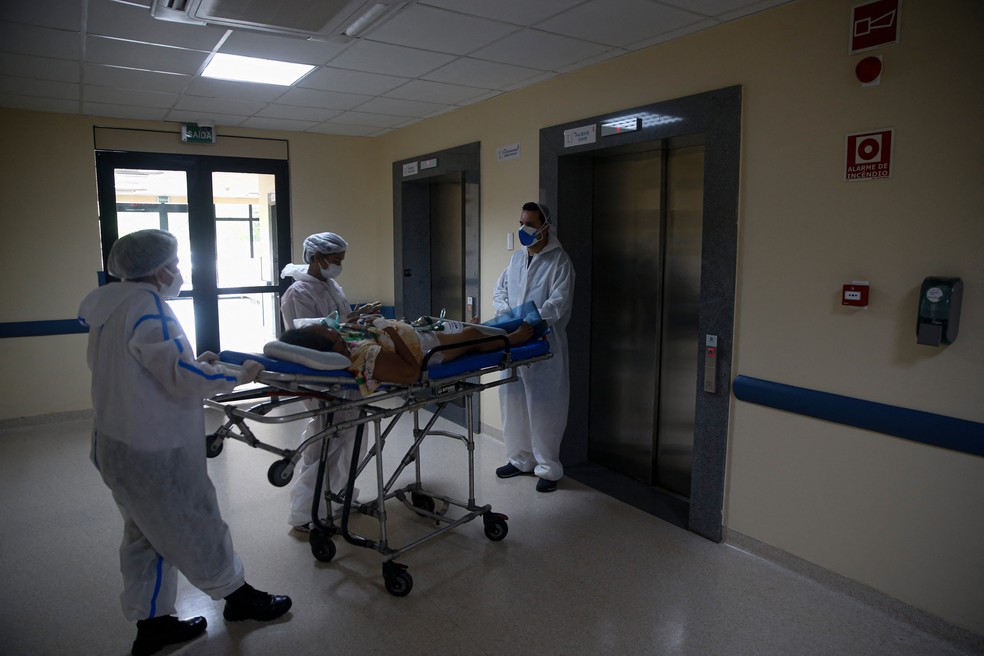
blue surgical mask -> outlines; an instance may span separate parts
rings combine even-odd
[[[526,225],[522,226],[518,232],[519,241],[524,246],[528,247],[539,241],[542,237],[541,233],[546,226],[546,224],[539,229],[537,229]]]

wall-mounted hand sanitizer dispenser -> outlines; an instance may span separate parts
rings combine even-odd
[[[927,277],[923,282],[920,292],[917,325],[917,343],[936,346],[953,343],[958,333],[963,284],[960,278]]]

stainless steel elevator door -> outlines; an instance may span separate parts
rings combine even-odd
[[[703,147],[663,150],[656,150],[595,158],[592,230],[591,370],[588,459],[630,477],[689,498],[698,356],[698,323]]]
[[[464,234],[464,207],[463,186],[461,180],[442,180],[430,184],[431,228],[430,232],[431,274],[431,314],[437,316],[443,308],[449,319],[464,320],[464,255],[465,251]]]

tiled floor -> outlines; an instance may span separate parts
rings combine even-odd
[[[287,489],[269,485],[265,473],[276,457],[231,440],[209,467],[249,581],[260,588],[293,596],[294,608],[285,618],[268,625],[252,622],[225,624],[220,605],[185,583],[178,597],[181,615],[204,614],[210,624],[206,635],[184,645],[166,648],[161,654],[271,655],[376,654],[424,655],[539,654],[835,655],[840,656],[955,655],[968,653],[837,592],[725,544],[714,544],[565,478],[553,494],[536,494],[532,476],[498,481],[491,472],[504,461],[502,444],[481,436],[476,451],[476,499],[509,516],[508,535],[501,543],[487,540],[480,520],[465,524],[400,556],[413,578],[413,591],[401,599],[384,590],[379,553],[337,541],[338,553],[329,564],[315,560],[306,541],[287,527]],[[0,581],[0,653],[12,656],[63,654],[127,655],[136,630],[120,613],[117,551],[122,523],[110,495],[87,458],[89,421],[76,420],[0,429]],[[458,498],[466,497],[466,451],[459,442],[437,437],[425,440],[422,456],[425,485]],[[391,501],[387,526],[392,544],[399,546],[428,532],[432,525]],[[407,447],[410,423],[406,417],[389,439],[385,460],[388,472]],[[298,424],[257,430],[262,439],[289,445]],[[379,526],[361,516],[356,527],[370,538]]]

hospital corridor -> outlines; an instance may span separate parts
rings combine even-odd
[[[984,129],[984,0],[0,0],[0,478],[0,656],[348,656],[984,656]]]
[[[390,596],[381,583],[378,554],[342,543],[332,563],[315,561],[306,539],[285,524],[286,490],[265,482],[272,456],[233,441],[209,465],[223,512],[252,583],[291,595],[295,607],[273,624],[223,622],[220,605],[181,580],[178,602],[179,616],[202,615],[209,621],[206,634],[186,644],[165,648],[159,654],[264,656],[270,654],[403,654],[410,656],[497,654],[566,655],[637,654],[641,655],[958,656],[981,652],[921,629],[908,618],[729,545],[717,545],[571,480],[555,495],[535,495],[533,478],[498,480],[492,473],[503,447],[494,438],[478,441],[476,495],[509,515],[509,535],[499,543],[487,540],[478,522],[464,526],[403,557],[414,573],[414,590],[405,598]],[[121,582],[115,556],[121,523],[110,494],[87,459],[91,421],[82,418],[51,423],[0,428],[3,536],[0,572],[6,592],[0,615],[1,652],[13,656],[128,653],[133,630],[115,604]],[[460,488],[461,454],[438,441],[421,455],[429,482],[443,490]],[[399,507],[392,513],[394,534],[419,530],[421,519]],[[392,439],[409,440],[406,427]]]

